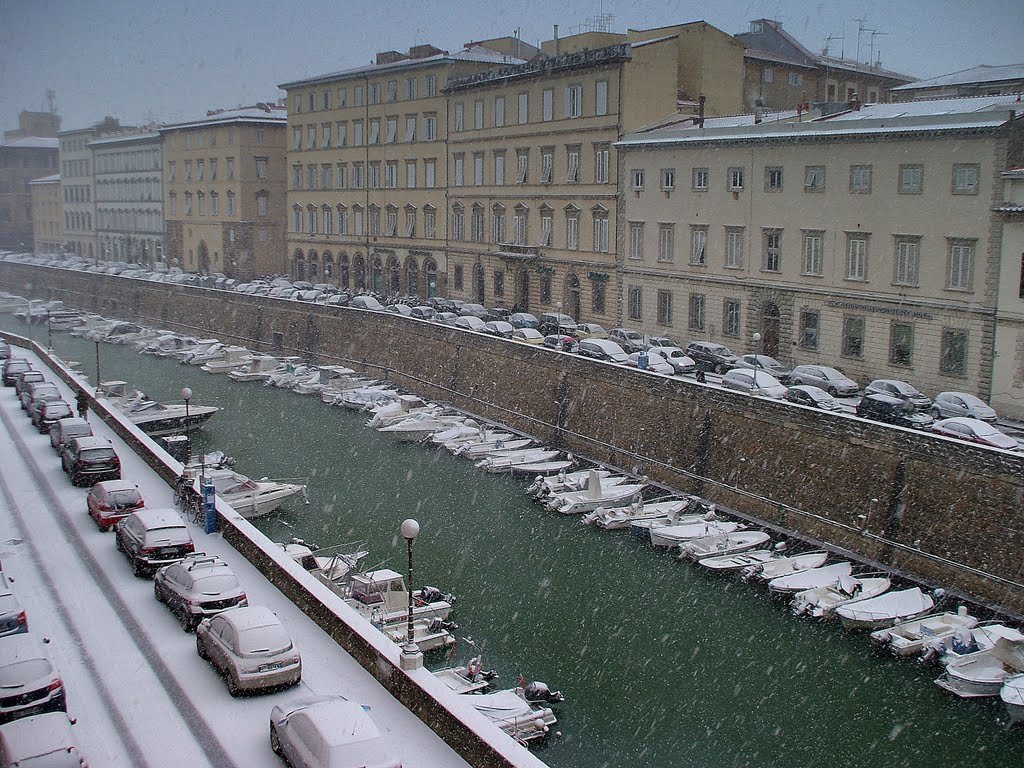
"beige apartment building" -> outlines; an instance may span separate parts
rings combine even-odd
[[[63,214],[61,202],[61,174],[55,174],[31,181],[29,185],[32,203],[32,217],[34,241],[34,253],[38,255],[45,254],[60,254],[63,242]]]
[[[228,110],[213,110],[196,120],[160,126],[163,145],[163,194],[165,225],[165,252],[167,263],[193,272],[225,274],[238,280],[288,271],[283,224],[285,217],[285,155],[286,107],[264,103]]]
[[[929,393],[964,389],[988,398],[993,392],[993,361],[1001,266],[1007,258],[1002,238],[1003,171],[1021,164],[1021,106],[1009,96],[983,99],[871,105],[816,120],[756,124],[753,116],[707,122],[704,128],[672,127],[633,133],[618,144],[624,197],[620,226],[626,324],[687,342],[697,340],[721,341],[738,353],[754,351],[753,333],[761,333],[763,352],[790,364],[815,363],[834,365],[862,383],[878,377],[908,380]]]
[[[448,181],[446,148],[450,116],[444,91],[450,78],[522,61],[508,53],[476,45],[453,54],[423,44],[403,53],[393,51],[378,53],[375,64],[283,84],[288,94],[288,249],[293,279],[333,283],[349,289],[428,296],[446,293],[447,189]]]
[[[1002,228],[1002,260],[999,275],[999,295],[996,318],[995,348],[991,404],[998,413],[1024,420],[1024,165],[1018,156],[1015,166],[1002,173],[1002,202],[994,208]]]

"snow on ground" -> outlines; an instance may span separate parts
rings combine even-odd
[[[31,634],[52,638],[47,648],[65,680],[69,714],[79,720],[74,731],[91,765],[147,768],[212,765],[219,768],[281,766],[268,743],[269,712],[274,704],[297,702],[315,695],[339,693],[370,707],[372,717],[391,738],[405,768],[468,765],[455,752],[399,702],[218,535],[205,535],[200,526],[189,524],[198,550],[223,557],[237,574],[252,604],[268,605],[280,616],[303,657],[303,681],[293,689],[232,699],[222,679],[196,654],[194,634],[185,634],[172,614],[154,599],[151,580],[135,578],[124,556],[115,550],[113,533],[100,533],[86,512],[86,489],[72,487],[47,436],[38,433],[20,409],[13,388],[0,388],[0,559],[28,613]],[[149,507],[172,507],[172,490],[94,415],[92,419],[97,434],[111,438],[122,461],[122,477],[138,483]],[[73,392],[54,376],[68,403],[74,403]],[[20,349],[16,356],[34,357]]]

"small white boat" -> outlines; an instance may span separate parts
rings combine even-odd
[[[475,466],[489,473],[504,473],[512,471],[516,467],[554,459],[562,453],[558,450],[541,447],[537,447],[513,451],[493,454],[478,462]]]
[[[829,553],[822,551],[816,551],[787,556],[780,556],[745,569],[741,577],[745,580],[754,579],[765,582],[795,573],[820,567],[826,562]]]
[[[392,401],[398,397],[399,393],[393,386],[384,384],[374,384],[348,390],[340,396],[336,396],[331,404],[344,407],[349,410],[362,411],[384,402]]]
[[[580,518],[583,524],[592,524],[607,530],[615,530],[629,527],[631,523],[643,520],[664,520],[675,519],[691,506],[691,498],[672,498],[647,502],[640,497],[632,500],[630,504],[622,506],[600,507]]]
[[[344,583],[334,580],[346,602],[371,621],[381,625],[389,625],[407,621],[408,615],[409,596],[404,578],[398,573],[390,569],[380,569],[372,571],[352,574]],[[455,598],[450,594],[445,594],[435,587],[426,586],[422,589],[413,591],[413,619],[447,619],[452,609]]]
[[[1000,690],[1000,697],[1008,713],[1010,726],[1024,720],[1024,674],[1016,674],[1006,677]]]
[[[259,481],[255,481],[231,469],[220,469],[207,473],[206,477],[212,480],[217,495],[243,517],[252,518],[268,514],[276,510],[286,501],[296,496],[301,496],[306,503],[306,486],[302,484],[276,481],[265,478]]]
[[[249,364],[253,357],[251,353],[247,348],[240,346],[229,346],[224,349],[224,356],[216,360],[211,360],[202,365],[201,370],[208,373],[215,374],[224,374]]]
[[[177,355],[178,359],[183,363],[191,364],[192,359],[197,356],[205,355],[214,347],[221,344],[218,339],[202,339],[197,341],[196,345],[192,349],[180,351]]]
[[[376,428],[399,422],[417,413],[435,413],[439,410],[439,406],[428,403],[417,395],[400,395],[393,401],[372,409],[372,417],[366,422],[366,426]]]
[[[774,594],[789,595],[834,583],[836,579],[852,574],[852,564],[847,561],[841,561],[833,564],[812,568],[799,570],[785,575],[773,578],[768,581],[769,590]]]
[[[584,490],[552,494],[543,502],[548,510],[566,515],[579,514],[595,510],[598,506],[615,506],[625,503],[644,491],[648,487],[647,478],[643,477],[640,482],[606,486],[597,479]]]
[[[884,628],[873,631],[870,636],[872,644],[878,647],[885,647],[896,656],[905,656],[919,653],[930,643],[945,639],[958,630],[971,629],[977,625],[977,619],[969,615],[965,607],[961,607],[956,613],[948,613],[934,614],[900,622],[888,628]]]
[[[199,427],[221,409],[214,406],[188,405],[181,403],[163,403],[149,399],[143,392],[130,390],[126,381],[116,380],[101,382],[97,390],[97,397],[105,398],[139,428],[151,435],[156,436],[181,433]]]
[[[77,337],[84,337],[101,329],[104,333],[113,325],[114,321],[95,314],[89,314],[80,316],[80,323],[69,329],[70,335]]]
[[[291,390],[301,395],[320,394],[333,383],[339,386],[355,373],[354,369],[341,366],[324,365],[317,368],[314,375],[295,385]],[[340,387],[335,393],[340,394]]]
[[[698,560],[716,555],[732,555],[753,549],[769,542],[770,538],[769,534],[761,531],[737,531],[733,532],[704,537],[682,542],[678,559]]]
[[[479,657],[473,657],[465,667],[450,667],[432,671],[435,677],[456,694],[465,694],[481,692],[489,688],[492,680],[497,676],[494,672],[484,672]]]
[[[466,439],[459,439],[451,440],[444,444],[445,449],[455,456],[462,456],[472,459],[480,458],[495,451],[514,450],[529,446],[532,441],[528,438],[520,438],[509,432],[497,430],[485,430],[478,437]]]
[[[765,549],[755,550],[757,549],[732,554],[711,556],[702,558],[697,561],[699,565],[714,571],[727,571],[738,570],[755,565],[759,565],[772,559],[777,555],[771,550]]]
[[[484,715],[507,734],[524,743],[541,739],[548,735],[550,728],[558,722],[550,707],[531,706],[514,688],[490,693],[483,693],[465,697],[461,700],[469,703],[479,712]]]
[[[141,350],[141,354],[152,355],[162,357],[176,356],[183,351],[193,348],[197,342],[196,338],[172,333],[163,335],[151,341]]]
[[[866,577],[842,576],[831,584],[797,593],[790,605],[795,616],[809,615],[814,618],[830,618],[836,609],[843,606],[880,595],[888,590],[891,584],[890,579],[884,576]]]
[[[453,622],[438,619],[414,619],[413,626],[413,640],[421,652],[426,653],[452,647],[456,644],[456,638],[451,631],[458,628]],[[401,645],[407,644],[408,636],[407,624],[400,624],[377,625],[380,630],[395,643]]]
[[[684,525],[692,523],[707,522],[720,520],[715,505],[709,503],[698,497],[688,497],[685,505],[682,509],[676,510],[670,509],[663,514],[658,514],[658,508],[641,501],[639,513],[632,519],[625,521],[632,535],[649,541],[651,529],[669,526]],[[612,528],[623,527],[621,521],[609,522]],[[651,509],[651,513],[647,513],[647,509]]]
[[[256,381],[266,381],[270,374],[278,368],[280,362],[276,357],[268,355],[256,355],[246,364],[227,373],[232,380],[241,382]]]
[[[900,621],[913,619],[923,615],[934,608],[934,598],[916,586],[905,590],[890,591],[870,599],[861,600],[841,606],[835,610],[835,615],[839,617],[844,628],[849,630],[860,629],[869,629],[874,630],[891,626]]]
[[[675,547],[689,540],[733,532],[740,528],[740,524],[732,521],[716,520],[703,520],[694,522],[688,522],[676,525],[668,525],[649,528],[649,538],[652,545],[656,547]]]
[[[183,361],[190,365],[202,366],[223,359],[226,353],[227,346],[218,341],[202,349],[197,348],[194,352]]]
[[[541,476],[536,477],[533,483],[528,487],[527,491],[534,499],[540,499],[552,493],[583,490],[589,485],[595,472],[599,482],[608,485],[621,484],[626,482],[629,478],[623,475],[612,477],[612,473],[608,470],[599,468],[590,468],[567,473],[561,472],[554,476],[547,477]]]
[[[922,663],[936,661],[942,665],[978,652],[992,649],[1001,638],[1016,642],[1024,642],[1024,634],[1014,628],[999,623],[984,623],[971,628],[958,628],[952,633],[926,643],[922,650],[921,659]]]
[[[1024,641],[1015,641],[1004,637],[998,639],[992,649],[974,653],[949,661],[942,676],[934,682],[944,689],[962,698],[988,697],[999,695],[1006,678],[1013,674],[1024,673]]]
[[[450,441],[457,441],[461,439],[470,439],[475,436],[480,434],[481,428],[477,421],[471,418],[467,418],[460,424],[455,424],[430,436],[430,442],[435,445],[442,445]]]
[[[446,416],[436,412],[422,411],[393,424],[377,428],[378,432],[389,434],[403,442],[414,442],[422,440],[436,432],[450,426],[456,422],[461,423],[464,417],[452,415]]]
[[[315,367],[297,362],[290,362],[285,365],[283,369],[270,374],[265,382],[265,386],[272,386],[276,388],[287,389],[291,389],[298,383],[312,377],[315,373]]]

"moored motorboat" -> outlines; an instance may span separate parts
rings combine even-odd
[[[556,449],[549,449],[542,446],[492,454],[478,462],[475,466],[489,473],[506,473],[518,466],[551,460],[559,456],[561,452]]]
[[[977,619],[969,615],[965,607],[961,607],[956,613],[948,613],[934,614],[900,622],[890,627],[873,631],[870,636],[872,644],[878,647],[884,647],[897,656],[905,656],[919,653],[930,643],[943,640],[958,630],[972,628],[977,625]]]
[[[643,520],[672,520],[691,506],[691,498],[674,498],[646,501],[641,496],[632,500],[628,505],[604,507],[599,507],[581,518],[582,524],[592,524],[607,530],[615,530],[629,527],[632,522]]]
[[[510,472],[514,475],[525,477],[543,476],[565,471],[576,465],[576,460],[568,453],[564,459],[556,459],[548,461],[516,465],[510,468]]]
[[[401,421],[417,413],[436,413],[440,407],[429,403],[415,395],[404,394],[398,396],[395,400],[372,409],[370,419],[366,422],[366,426],[373,428],[381,427]]]
[[[399,392],[391,385],[382,384],[368,385],[348,390],[341,395],[334,398],[332,405],[341,406],[350,410],[361,411],[366,410],[380,403],[394,400],[399,396]]]
[[[526,491],[535,499],[540,499],[553,493],[582,490],[592,483],[595,474],[599,483],[610,485],[621,484],[626,482],[629,478],[624,475],[616,476],[613,480],[611,471],[601,468],[592,468],[569,472],[560,472],[556,475],[548,477],[538,476]]]
[[[446,415],[436,412],[423,411],[412,415],[398,422],[377,428],[378,432],[389,434],[402,442],[415,442],[426,438],[438,431],[463,421],[464,417],[456,415]]]
[[[344,584],[336,582],[348,604],[373,622],[384,625],[406,622],[408,618],[409,596],[404,578],[390,568],[351,574]],[[442,593],[437,587],[426,586],[413,592],[413,619],[448,619],[455,600],[454,595]]]
[[[214,343],[207,345],[201,342],[191,354],[183,357],[182,361],[190,365],[203,366],[215,361],[222,360],[226,353],[227,346],[216,340]]]
[[[651,544],[656,547],[675,547],[689,540],[729,533],[740,529],[740,524],[732,521],[700,519],[702,520],[672,525],[657,526],[649,529],[649,539]]]
[[[277,369],[280,364],[278,358],[268,355],[256,355],[246,364],[228,372],[228,376],[235,381],[266,381],[270,374]]]
[[[1024,673],[1024,641],[1018,641],[1003,637],[998,639],[991,649],[970,654],[948,661],[944,673],[934,681],[940,687],[962,698],[988,697],[999,695],[1006,678],[1013,674]]]
[[[677,557],[681,560],[697,560],[715,555],[730,555],[740,553],[764,545],[770,541],[770,535],[762,531],[736,531],[733,532],[704,537],[682,542],[680,546],[680,551]]]
[[[541,739],[547,736],[551,727],[557,723],[557,719],[550,707],[530,705],[514,688],[490,693],[482,693],[462,698],[506,733],[521,742],[525,743]]]
[[[820,567],[827,561],[828,553],[824,551],[817,551],[777,557],[744,569],[742,576],[744,580],[756,580],[765,582],[795,573]]]
[[[489,439],[477,441],[464,441],[458,445],[451,452],[455,455],[471,460],[477,460],[492,454],[523,449],[532,445],[534,441],[530,438],[517,437],[509,433],[495,433],[499,436]]]
[[[891,626],[899,621],[912,619],[924,615],[933,609],[935,602],[932,596],[924,592],[918,586],[902,590],[890,591],[875,597],[840,606],[835,611],[845,629],[869,629],[874,630]]]
[[[935,662],[945,665],[955,660],[979,651],[992,649],[999,640],[1004,638],[1014,642],[1024,642],[1024,634],[1012,627],[999,623],[987,622],[971,628],[958,628],[952,633],[926,643],[921,654],[921,663]]]
[[[1000,698],[1003,703],[1009,717],[1009,725],[1013,725],[1018,722],[1024,721],[1024,674],[1014,674],[1008,676],[1004,681],[1000,691]]]
[[[456,694],[465,694],[482,692],[490,688],[492,682],[498,675],[493,671],[485,671],[479,656],[470,659],[466,666],[454,667],[448,667],[433,671],[432,674],[447,687]]]
[[[157,436],[183,433],[193,428],[197,428],[221,409],[215,406],[189,405],[182,403],[163,403],[149,399],[143,392],[129,390],[127,382],[120,381],[102,381],[97,389],[97,397],[105,398],[139,428],[151,435]]]
[[[201,370],[208,373],[217,374],[227,373],[246,365],[252,360],[252,353],[246,348],[241,346],[233,345],[224,348],[224,354],[222,358],[211,360],[202,365]]]
[[[642,539],[649,540],[651,529],[661,527],[720,520],[715,505],[707,502],[699,497],[691,496],[686,499],[684,507],[677,510],[670,508],[663,514],[658,514],[657,508],[653,503],[649,505],[641,499],[639,503],[640,510],[636,516],[624,522],[628,527],[631,534]],[[609,523],[612,528],[623,527],[621,522]],[[637,500],[633,500],[631,507],[637,507]],[[651,514],[647,514],[647,509],[651,509]]]
[[[852,564],[848,561],[842,561],[835,563],[796,571],[770,579],[767,584],[771,593],[782,595],[791,595],[809,589],[813,589],[833,583],[837,578],[852,575]]]
[[[699,565],[713,571],[733,571],[764,563],[776,556],[772,550],[766,549],[755,549],[737,553],[704,557],[697,561]]]
[[[220,469],[207,473],[206,477],[212,480],[217,495],[226,502],[244,518],[253,518],[268,514],[276,510],[286,501],[300,495],[307,504],[306,486],[302,484],[265,479],[255,481],[231,469]]]
[[[456,644],[456,638],[453,632],[458,627],[452,622],[440,619],[413,619],[413,641],[421,652],[428,653],[452,647]],[[406,623],[381,625],[375,624],[387,637],[397,644],[402,645],[408,643],[408,631]]]
[[[584,490],[551,494],[544,502],[546,509],[566,515],[579,514],[595,510],[598,506],[611,506],[620,505],[643,493],[648,486],[646,475],[637,483],[629,483],[607,486],[597,480]]]
[[[823,586],[797,593],[791,604],[792,612],[797,616],[807,615],[816,618],[830,618],[836,609],[842,606],[877,596],[887,591],[891,584],[890,578],[883,576],[856,577],[851,575],[838,578],[833,583]]]
[[[176,354],[180,362],[190,364],[193,358],[207,354],[211,349],[220,344],[218,339],[207,338],[209,339],[201,339],[197,341],[195,346],[188,350],[184,350]]]

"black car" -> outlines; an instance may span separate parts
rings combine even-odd
[[[61,419],[74,417],[74,414],[69,404],[59,398],[55,400],[38,400],[34,402],[30,414],[31,420],[41,434],[48,434],[51,426]]]
[[[120,461],[108,439],[100,437],[78,437],[70,440],[63,449],[61,456],[63,470],[68,473],[73,485],[87,484],[90,486],[99,481],[121,479],[121,468]]]
[[[553,334],[562,334],[576,337],[578,333],[578,326],[574,319],[567,315],[556,313],[544,313],[539,318],[538,331],[546,336]]]
[[[142,508],[118,522],[115,528],[115,547],[126,555],[136,576],[152,574],[160,568],[180,561],[195,552],[194,544],[188,531],[180,516],[175,510]]]
[[[723,374],[732,368],[739,358],[723,345],[711,342],[691,342],[685,350],[685,354],[694,360],[698,370]]]
[[[878,394],[870,394],[862,398],[856,409],[857,415],[863,418],[903,427],[921,430],[929,429],[934,421],[931,416],[918,412],[913,405],[902,399],[888,395]]]

